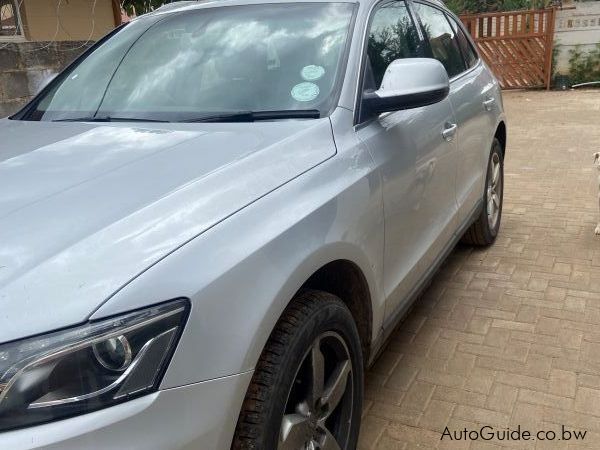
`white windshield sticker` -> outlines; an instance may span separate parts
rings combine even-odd
[[[319,88],[316,84],[308,82],[303,82],[296,85],[292,88],[291,93],[292,97],[297,101],[302,102],[308,102],[314,100],[319,94]]]
[[[309,65],[302,68],[301,73],[302,78],[307,81],[314,81],[319,79],[325,74],[325,70],[322,66],[314,65]]]

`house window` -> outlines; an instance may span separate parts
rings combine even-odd
[[[18,6],[19,0],[0,0],[0,39],[15,37],[22,37],[23,35]]]

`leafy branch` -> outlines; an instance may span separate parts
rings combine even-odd
[[[451,9],[454,13],[458,14],[494,12],[533,9],[539,9],[548,7],[554,4],[554,0],[447,0],[445,3],[447,7]]]
[[[131,16],[136,15],[140,15],[154,10],[166,3],[169,3],[173,0],[121,0],[120,4],[122,8],[127,14]]]
[[[596,44],[596,47],[585,54],[579,45],[569,51],[570,56],[569,61],[569,76],[572,84],[575,84],[600,80],[600,44]]]

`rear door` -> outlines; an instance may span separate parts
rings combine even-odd
[[[456,228],[457,208],[455,199],[456,149],[453,132],[456,128],[450,100],[446,98],[442,102],[424,107],[382,114],[377,117],[370,117],[356,127],[359,138],[367,145],[382,175],[385,225],[384,278],[386,297],[386,317],[391,320],[407,303],[413,290],[432,266],[432,262],[444,251]],[[424,57],[424,37],[405,1],[390,1],[382,3],[375,8],[369,21],[363,67],[361,92],[379,89],[386,67],[397,58]]]
[[[489,95],[494,86],[484,67],[460,26],[455,19],[434,5],[424,2],[415,2],[414,6],[430,43],[431,56],[442,61],[453,61],[447,67],[450,77],[450,92],[449,96],[458,127],[457,136],[458,151],[457,156],[456,194],[459,211],[459,220],[461,224],[470,218],[474,208],[483,197],[483,188],[490,143],[490,120],[494,117],[485,109],[494,107],[495,100]]]
[[[498,104],[496,83],[479,57],[462,26],[454,17],[447,15],[456,32],[458,40],[467,68],[464,74],[451,83],[451,99],[459,126],[463,130],[460,134],[458,141],[460,162],[458,166],[457,181],[457,199],[462,220],[467,220],[473,207],[483,196],[486,172],[492,137],[495,130],[495,120],[498,109]]]

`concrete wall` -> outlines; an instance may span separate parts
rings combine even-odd
[[[23,0],[21,8],[21,14],[26,40],[31,41],[74,41],[97,40],[116,26],[112,0],[62,0],[59,7],[59,0]]]
[[[591,49],[598,43],[600,43],[600,1],[591,1],[566,4],[563,10],[557,10],[555,28],[554,43],[559,45],[559,53],[557,59],[557,73],[564,74],[568,74],[569,70],[569,50],[580,44],[583,51]]]
[[[19,0],[22,31],[20,36],[0,36],[0,117],[6,116],[16,111],[40,90],[46,82],[89,46],[114,28],[119,18],[115,18],[114,0]]]
[[[48,81],[91,44],[83,42],[54,42],[50,43],[42,42],[29,43],[25,42],[22,43],[0,43],[0,119],[15,112],[38,92]]]

